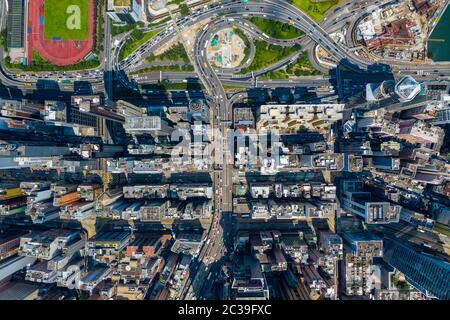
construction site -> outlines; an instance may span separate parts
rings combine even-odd
[[[364,46],[370,55],[383,59],[413,61],[420,63],[426,61],[427,57],[427,42],[442,42],[446,39],[436,38],[429,38],[443,9],[444,1],[433,1],[415,0],[413,1],[401,1],[397,3],[382,7],[363,18],[357,26],[355,34],[355,39],[357,43]]]
[[[242,62],[245,56],[244,52],[245,48],[244,42],[235,32],[232,28],[228,28],[219,31],[218,33],[214,35],[207,49],[207,53],[208,59],[212,65],[221,68],[225,68],[230,69],[238,67]]]

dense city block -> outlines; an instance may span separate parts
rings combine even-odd
[[[310,300],[450,300],[450,73],[449,0],[0,0],[0,300],[234,300],[241,301]],[[180,311],[188,315],[193,304]]]

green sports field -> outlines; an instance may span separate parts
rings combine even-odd
[[[51,40],[57,38],[61,40],[87,40],[89,35],[89,0],[44,0],[44,36],[45,40]]]

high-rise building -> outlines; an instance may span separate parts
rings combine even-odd
[[[434,256],[428,253],[422,252],[419,249],[392,239],[385,239],[384,244],[384,260],[389,264],[405,275],[407,281],[415,287],[428,295],[439,299],[446,300],[450,300],[450,263]]]
[[[399,221],[400,217],[401,206],[392,204],[388,202],[373,200],[371,192],[363,192],[361,183],[358,181],[348,180],[343,182],[343,189],[341,195],[341,207],[345,210],[358,216],[364,219],[365,222],[369,224],[385,224]]]

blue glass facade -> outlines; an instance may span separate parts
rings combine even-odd
[[[413,248],[398,242],[387,239],[385,239],[385,253],[384,258],[386,262],[397,269],[405,275],[408,281],[418,289],[428,293],[442,300],[450,300],[450,264],[444,261],[436,259],[430,255],[414,250]]]

